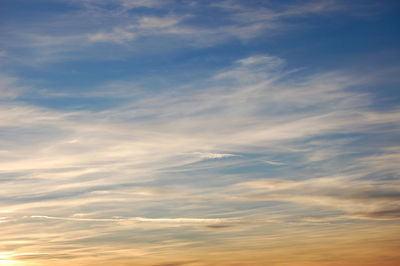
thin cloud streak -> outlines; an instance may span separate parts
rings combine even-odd
[[[157,218],[135,217],[119,217],[99,219],[91,218],[81,218],[65,217],[61,217],[41,216],[35,215],[29,217],[34,218],[39,218],[59,220],[75,221],[79,221],[110,222],[130,221],[139,222],[145,222],[168,223],[184,223],[182,224],[190,223],[188,224],[197,223],[220,223],[230,221],[230,219],[216,218]]]
[[[145,47],[151,44],[147,42],[148,39],[163,40],[165,49],[173,50],[180,47],[210,47],[236,39],[243,41],[248,41],[266,34],[275,35],[292,27],[290,20],[314,15],[321,15],[352,10],[369,10],[371,7],[344,4],[340,1],[318,1],[307,4],[302,3],[290,5],[284,5],[279,9],[265,8],[251,8],[238,3],[221,2],[200,5],[203,9],[224,9],[226,14],[214,25],[206,27],[192,23],[192,19],[201,18],[202,14],[198,12],[199,5],[193,5],[193,3],[181,4],[181,11],[172,11],[163,16],[159,15],[160,8],[165,8],[167,1],[110,1],[114,8],[109,8],[106,2],[92,1],[66,1],[79,10],[60,16],[53,16],[47,19],[42,19],[31,25],[26,25],[27,31],[19,30],[16,34],[12,28],[5,27],[9,36],[2,41],[11,62],[15,62],[27,64],[39,64],[57,62],[65,60],[79,60],[83,58],[97,58],[91,50],[102,49],[98,45],[110,44],[108,48],[115,51],[114,58],[124,58],[123,54],[135,52],[135,47]],[[13,47],[19,47],[29,51],[28,58],[22,58],[11,51]],[[135,13],[135,8],[149,8],[150,15],[139,15]],[[55,33],[52,29],[56,25],[64,31]]]

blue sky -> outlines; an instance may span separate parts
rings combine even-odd
[[[337,0],[291,1],[56,0],[0,0],[0,185],[0,226],[5,234],[0,237],[0,265],[110,265],[194,265],[262,265],[266,260],[275,265],[394,265],[399,262],[398,245],[400,206],[400,101],[398,11],[398,1],[343,1]]]

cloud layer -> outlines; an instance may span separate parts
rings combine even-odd
[[[178,6],[175,1],[81,1],[70,0],[46,5],[54,9],[47,17],[32,14],[31,23],[4,18],[1,56],[11,67],[0,76],[0,225],[0,264],[45,265],[207,265],[257,265],[266,261],[272,265],[395,265],[400,259],[397,253],[400,215],[400,133],[400,105],[380,106],[376,92],[388,82],[398,85],[392,66],[383,66],[365,73],[349,67],[323,68],[318,60],[315,68],[293,64],[295,60],[259,50],[257,44],[310,28],[310,21],[339,14],[352,17],[354,8],[367,17],[373,12],[368,4],[349,4],[342,1],[313,1],[272,4],[243,3],[239,1],[186,1]],[[168,55],[179,62],[179,57],[190,56],[185,64],[166,64]],[[118,70],[129,69],[123,76]]]

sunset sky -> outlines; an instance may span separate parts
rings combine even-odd
[[[284,265],[400,265],[400,2],[395,0],[287,0],[0,0],[0,265],[88,266],[103,265],[121,266]]]

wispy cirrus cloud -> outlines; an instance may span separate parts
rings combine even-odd
[[[241,59],[230,67],[212,76],[207,82],[209,87],[195,88],[177,98],[176,89],[151,97],[133,98],[124,105],[99,112],[87,111],[61,111],[14,102],[3,105],[3,111],[9,115],[3,117],[1,123],[4,130],[1,167],[3,175],[18,175],[21,183],[3,196],[16,201],[6,203],[21,211],[38,201],[37,207],[44,206],[54,200],[58,202],[64,198],[82,198],[83,202],[95,199],[106,202],[112,198],[122,200],[136,200],[123,192],[124,188],[141,187],[142,192],[129,190],[146,201],[156,195],[171,198],[169,194],[148,190],[146,186],[163,186],[157,183],[165,178],[174,184],[172,176],[179,171],[195,171],[260,163],[267,165],[286,167],[294,166],[301,167],[317,161],[336,160],[350,152],[345,148],[358,138],[337,137],[334,147],[327,145],[333,140],[307,140],[327,135],[344,134],[357,134],[367,131],[376,134],[392,134],[381,126],[398,127],[396,110],[380,112],[369,110],[368,94],[347,91],[347,87],[366,82],[361,78],[352,78],[336,73],[323,74],[310,77],[299,82],[292,81],[282,59],[264,55]],[[333,183],[320,184],[324,179],[307,179],[313,176],[298,176],[290,171],[280,178],[299,178],[307,180],[301,182],[276,180],[271,186],[280,188],[264,196],[262,191],[247,191],[237,199],[257,201],[276,200],[291,201],[302,200],[311,204],[318,201],[325,202],[327,207],[337,205],[339,201],[352,201],[357,206],[359,199],[371,198],[379,209],[385,209],[393,198],[373,197],[374,193],[391,194],[381,188],[378,183],[353,180],[355,188],[343,188],[350,180],[340,182],[330,179]],[[375,169],[370,171],[388,170],[390,165],[374,164],[371,156],[359,156],[342,166],[344,174],[356,172],[358,178],[368,175],[366,171],[356,170],[366,164]],[[202,198],[193,189],[193,193],[176,193],[175,197],[199,203],[207,197],[223,202],[223,197],[218,195],[215,188]],[[288,165],[283,164],[278,160],[251,158],[259,153],[264,154],[268,149],[281,156],[298,156],[297,160]],[[374,158],[390,163],[382,157],[393,159],[392,166],[396,165],[396,154],[391,150]],[[42,188],[32,193],[26,185],[32,182]],[[233,184],[242,178],[237,178],[227,183]],[[328,166],[323,172],[335,171]],[[223,195],[229,191],[225,189],[218,194]],[[255,184],[260,181],[251,181],[247,184]],[[203,160],[231,158],[227,160]],[[288,186],[288,190],[282,190],[282,186]],[[230,85],[221,85],[221,80]],[[55,193],[49,193],[57,186]],[[264,182],[274,182],[272,178]],[[303,189],[310,193],[302,194]],[[330,155],[321,155],[321,151]],[[366,188],[360,192],[360,186]]]
[[[14,32],[10,25],[4,25],[7,38],[2,40],[2,45],[9,56],[7,60],[11,63],[24,62],[28,65],[32,62],[38,63],[51,62],[57,62],[61,60],[77,60],[81,58],[96,58],[96,54],[102,54],[103,59],[105,55],[103,45],[108,44],[107,48],[114,51],[112,58],[116,59],[121,58],[138,50],[142,52],[146,50],[155,51],[152,43],[162,41],[164,45],[159,50],[172,50],[190,46],[195,47],[210,47],[233,40],[247,41],[267,34],[276,34],[293,26],[290,20],[294,18],[302,18],[318,14],[322,15],[334,12],[349,12],[357,8],[357,12],[362,9],[344,3],[340,1],[320,1],[287,5],[283,5],[279,8],[272,8],[267,5],[256,6],[243,4],[239,2],[229,2],[223,1],[210,4],[194,2],[182,3],[180,9],[168,10],[166,1],[65,1],[73,7],[67,15],[63,14],[41,19],[34,24],[26,25],[26,32]],[[222,12],[221,18],[206,27],[198,22],[206,17],[209,12]],[[148,8],[148,14],[141,14],[141,8]],[[21,49],[25,49],[23,54],[17,54]],[[55,26],[63,30],[54,31]],[[22,60],[28,56],[29,60]]]
[[[17,78],[12,77],[5,75],[1,75],[0,78],[0,99],[4,100],[5,99],[14,99],[22,93],[28,89],[17,84]]]
[[[0,263],[32,265],[233,265],[258,265],[267,262],[272,265],[395,265],[399,260],[398,249],[400,195],[399,140],[400,124],[396,51],[397,39],[389,36],[394,33],[395,4],[333,0],[305,1],[231,1],[115,0],[5,1],[0,24],[0,56],[6,65],[0,78],[0,248]],[[378,15],[382,7],[385,17]]]
[[[346,218],[351,219],[359,218],[364,219],[380,219],[384,220],[397,219],[397,210],[400,203],[399,184],[396,180],[383,182],[381,181],[362,180],[360,176],[350,176],[324,177],[312,179],[307,179],[303,181],[289,181],[269,179],[250,181],[234,185],[240,188],[249,188],[245,197],[237,200],[272,201],[280,201],[297,203],[302,202],[305,204],[320,205],[336,210],[343,211],[347,215],[339,215],[340,219]],[[337,219],[334,217],[325,217],[321,221],[326,221],[330,219]]]

